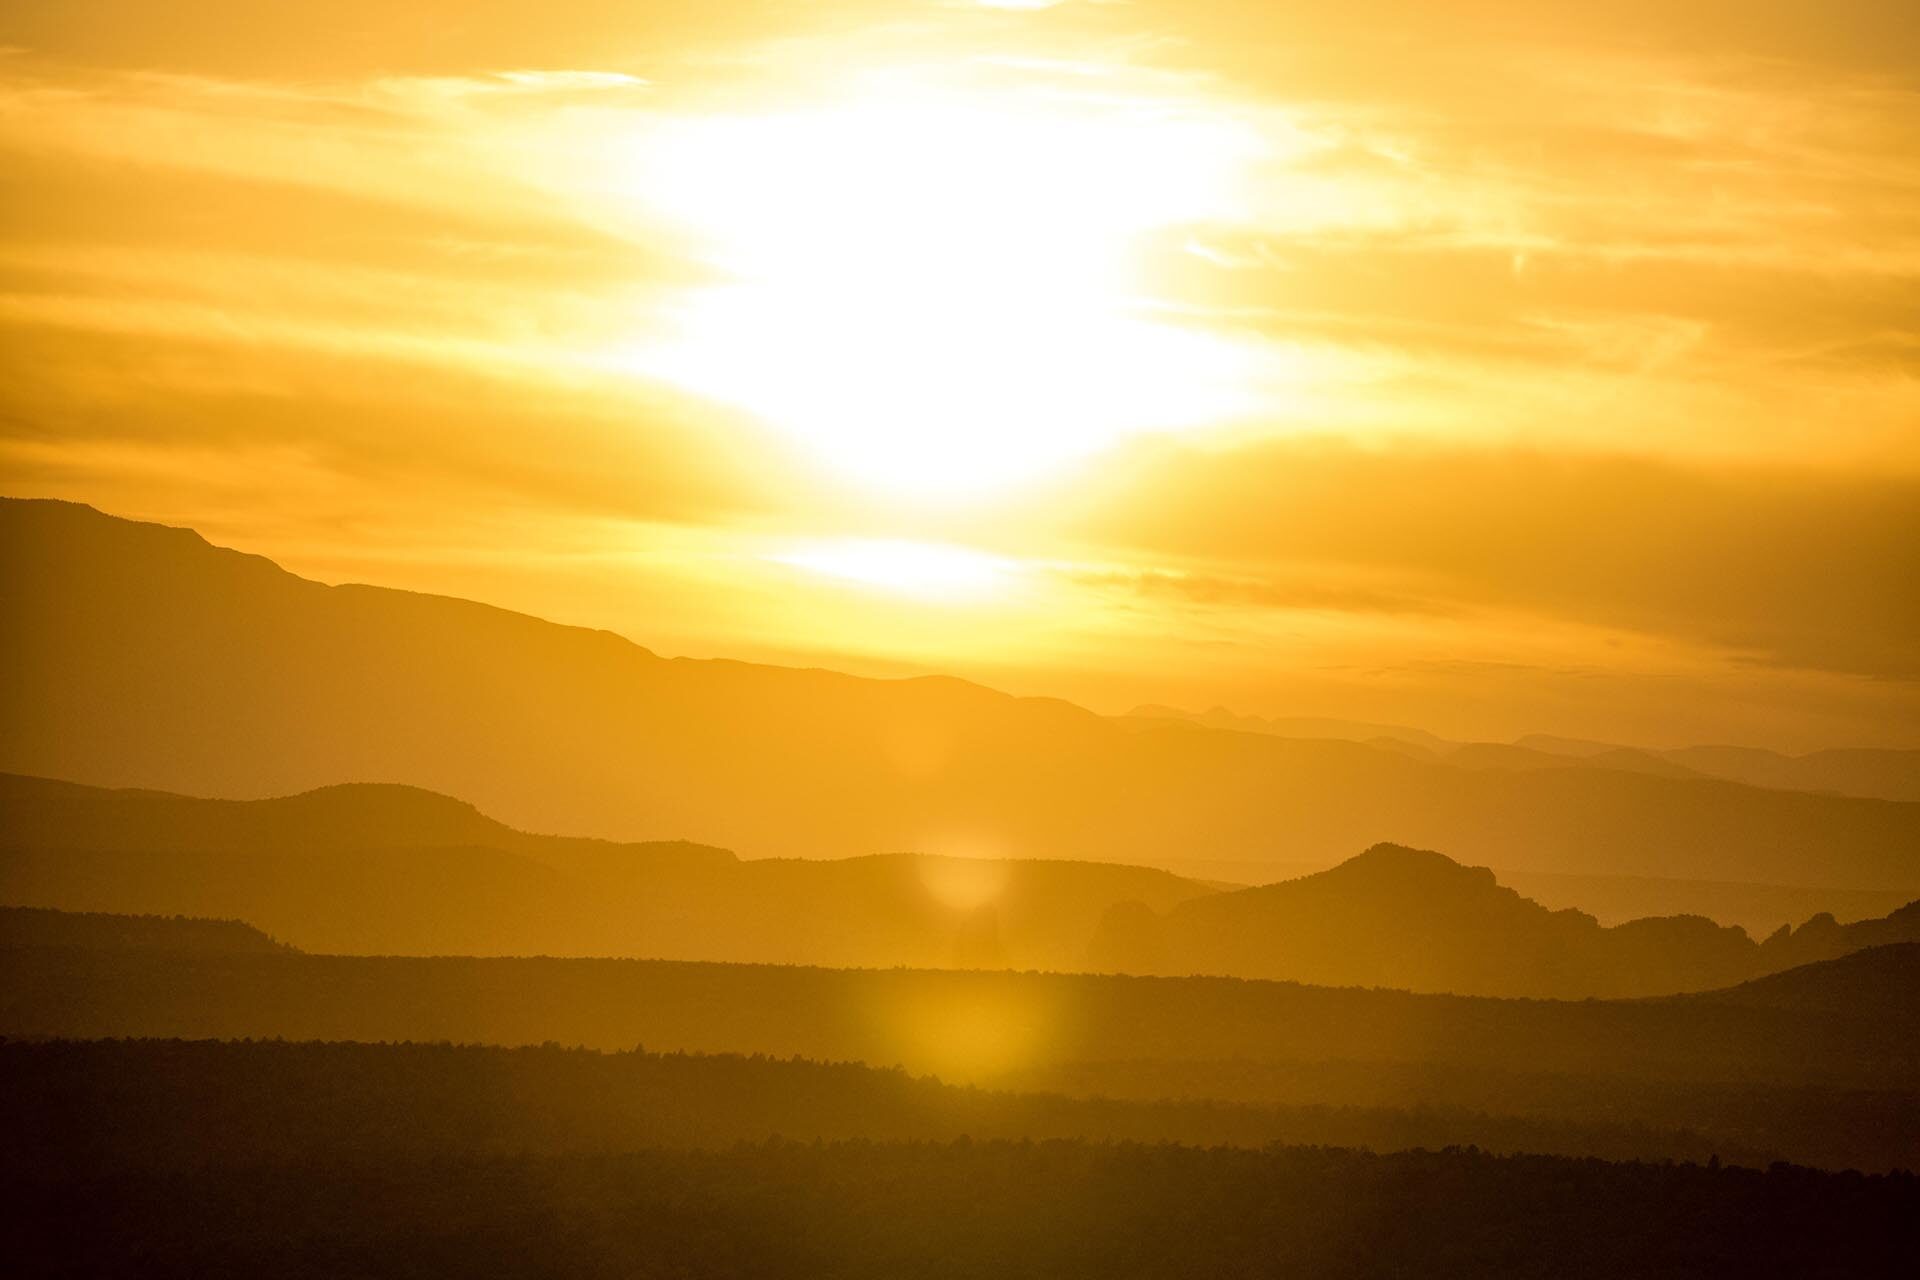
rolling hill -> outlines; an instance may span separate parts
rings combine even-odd
[[[1212,889],[1153,868],[1054,860],[985,860],[902,854],[839,859],[742,861],[725,850],[680,843],[631,844],[527,834],[493,821],[465,803],[416,788],[361,783],[259,801],[210,800],[0,775],[0,902],[79,910],[241,917],[307,950],[368,954],[598,955],[818,964],[1084,968],[1087,944],[1107,908],[1126,900],[1165,909]]]

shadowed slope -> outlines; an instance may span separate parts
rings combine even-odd
[[[1838,1009],[1877,1019],[1913,1040],[1920,1040],[1920,943],[1906,942],[1871,946],[1836,959],[1807,964],[1750,981],[1728,989],[1679,998],[1703,1004],[1819,1013]]]

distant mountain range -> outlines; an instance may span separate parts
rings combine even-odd
[[[262,801],[203,800],[0,775],[0,902],[77,910],[243,919],[305,950],[334,953],[619,956],[871,967],[996,968],[1218,975],[1467,994],[1579,998],[1697,991],[1876,945],[1920,940],[1920,902],[1880,919],[1842,925],[1826,914],[1757,943],[1741,930],[1698,917],[1640,919],[1607,929],[1581,911],[1548,909],[1443,855],[1382,844],[1323,873],[1232,893],[1146,867],[1059,860],[967,860],[925,855],[743,861],[724,850],[685,844],[623,844],[516,832],[456,800],[411,788],[363,784]],[[94,933],[126,932],[127,916],[95,917]]]
[[[1517,770],[1595,768],[1674,778],[1715,778],[1768,788],[1912,802],[1920,801],[1920,750],[1853,748],[1823,750],[1795,756],[1758,748],[1713,745],[1657,750],[1542,734],[1529,734],[1509,743],[1450,741],[1419,728],[1324,718],[1238,715],[1219,706],[1201,713],[1156,705],[1142,705],[1128,714],[1132,720],[1184,723],[1291,738],[1345,740],[1443,761],[1461,768]]]
[[[73,503],[0,501],[0,567],[9,595],[0,617],[0,770],[240,799],[284,795],[345,781],[397,782],[468,797],[514,827],[625,839],[693,839],[757,855],[818,857],[905,850],[1153,864],[1184,857],[1323,866],[1382,841],[1442,849],[1464,861],[1524,871],[1747,881],[1879,890],[1920,889],[1920,804],[1765,789],[1711,779],[1585,767],[1472,769],[1371,745],[1099,716],[1060,701],[1015,698],[955,679],[869,680],[823,671],[661,657],[617,636],[553,624],[461,600],[302,580],[259,558],[212,547],[193,532],[114,519]],[[544,866],[502,864],[508,894],[537,893]]]
[[[461,801],[405,786],[357,784],[262,801],[205,800],[148,791],[116,791],[0,774],[0,902],[96,911],[242,918],[306,950],[365,954],[600,955],[858,966],[1085,968],[1086,947],[1106,909],[1119,902],[1151,903],[1158,910],[1212,891],[1208,886],[1147,867],[1046,860],[974,860],[904,854],[829,860],[740,860],[726,850],[680,843],[629,844],[527,834],[493,821]]]
[[[1421,991],[1564,998],[1641,996],[1728,986],[1762,974],[1890,943],[1920,942],[1920,900],[1884,918],[1842,925],[1825,914],[1756,942],[1742,930],[1696,916],[1638,919],[1608,928],[1579,910],[1552,911],[1499,884],[1487,868],[1466,867],[1433,852],[1380,844],[1330,870],[1285,882],[1188,900],[1161,914],[1135,902],[1110,908],[1089,954],[1094,968],[1131,973],[1215,974]]]
[[[1239,714],[1219,705],[1201,713],[1155,704],[1142,704],[1128,713],[1128,718],[1192,723],[1207,727],[1234,731],[1264,733],[1287,738],[1340,740],[1398,747],[1409,747],[1439,755],[1457,745],[1427,731],[1407,726],[1324,717],[1283,716],[1271,718]]]

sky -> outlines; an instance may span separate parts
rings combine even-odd
[[[79,499],[116,514],[186,525],[310,576],[457,594],[624,634],[661,653],[749,658],[893,675],[940,670],[1118,713],[1140,702],[1397,722],[1469,739],[1546,732],[1644,744],[1920,745],[1920,12],[1911,2],[1668,0],[1557,7],[1494,0],[1128,3],[374,2],[292,5],[61,0],[0,13],[0,493]]]

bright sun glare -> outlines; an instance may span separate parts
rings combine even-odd
[[[925,497],[976,494],[1036,477],[1133,431],[1177,428],[1229,418],[1249,404],[1250,356],[1230,342],[1158,318],[1134,295],[1140,246],[1155,233],[1230,213],[1256,146],[1250,130],[1186,104],[1057,92],[940,89],[887,79],[833,104],[760,115],[713,115],[667,123],[637,142],[636,193],[698,236],[719,279],[684,295],[666,339],[636,359],[663,378],[746,410],[798,438],[834,469],[889,493]]]
[[[971,601],[998,594],[1019,570],[1014,562],[965,547],[890,539],[833,539],[800,544],[772,554],[767,559],[825,577],[891,593],[938,601]]]

